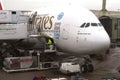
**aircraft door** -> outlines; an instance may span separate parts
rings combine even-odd
[[[60,35],[60,29],[61,23],[55,23],[54,32],[54,37],[55,39],[59,39]]]

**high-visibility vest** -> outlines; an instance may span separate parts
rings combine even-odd
[[[53,43],[52,42],[51,39],[48,39],[48,43],[49,45]]]

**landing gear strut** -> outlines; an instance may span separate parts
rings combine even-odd
[[[84,61],[82,65],[81,66],[81,71],[82,73],[93,72],[94,71],[94,67],[91,60],[88,58],[84,57]]]

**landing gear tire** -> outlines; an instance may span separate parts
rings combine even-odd
[[[85,64],[81,66],[81,73],[93,72],[94,70],[94,68],[92,64]]]
[[[86,66],[85,64],[81,66],[81,73],[86,73],[87,71],[87,64]]]
[[[93,72],[94,70],[94,68],[92,64],[88,64],[87,67],[87,71],[89,72]]]

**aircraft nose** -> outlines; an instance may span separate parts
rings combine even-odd
[[[97,41],[96,39],[99,49],[103,50],[107,50],[110,46],[110,39],[107,33],[106,34],[102,35],[104,34],[99,35]]]
[[[100,39],[101,40],[100,43],[102,46],[103,44],[103,48],[109,48],[110,44],[110,40],[109,36],[106,36]]]

